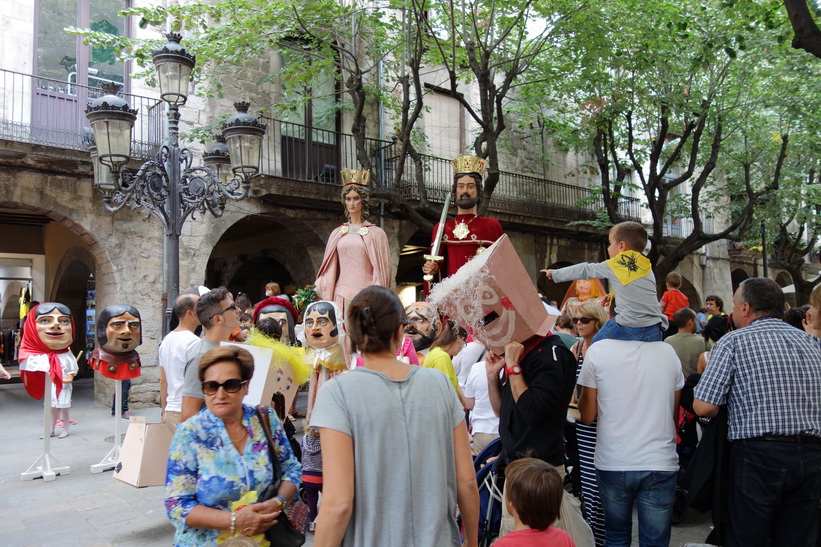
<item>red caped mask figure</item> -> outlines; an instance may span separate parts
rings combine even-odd
[[[103,309],[98,318],[96,328],[96,334],[98,346],[92,354],[89,362],[92,367],[108,378],[123,380],[139,377],[141,373],[139,356],[135,349],[142,343],[140,313],[135,307],[127,305],[113,305]]]
[[[74,323],[69,308],[62,304],[54,302],[41,303],[30,311],[26,318],[19,353],[21,378],[29,395],[38,400],[42,399],[45,388],[45,374],[48,373],[55,386],[57,395],[62,391],[62,360],[74,361],[76,369],[76,360],[69,350],[69,346],[73,343],[75,335]]]

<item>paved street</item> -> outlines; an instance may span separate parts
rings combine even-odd
[[[109,409],[93,400],[93,380],[86,378],[75,382],[71,415],[78,423],[70,428],[70,437],[63,439],[52,438],[52,454],[61,464],[70,466],[70,474],[58,476],[54,481],[46,482],[41,479],[22,482],[19,475],[30,466],[41,452],[42,402],[31,399],[20,383],[0,385],[0,518],[0,545],[15,546],[136,546],[171,545],[173,530],[165,515],[162,499],[164,490],[160,487],[136,488],[112,478],[112,471],[96,474],[90,473],[90,465],[98,463],[112,447],[114,424]],[[688,542],[702,542],[709,531],[709,517],[691,510],[683,524],[674,527],[671,545],[678,546]],[[132,411],[134,415],[145,416],[148,421],[160,421],[159,407]],[[304,408],[306,394],[302,394],[300,406]],[[128,423],[123,420],[123,434]],[[306,546],[312,545],[310,534]]]

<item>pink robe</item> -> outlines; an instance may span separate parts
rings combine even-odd
[[[343,318],[346,310],[345,301],[351,299],[364,288],[371,285],[378,285],[388,288],[392,286],[392,270],[390,250],[386,234],[381,228],[364,221],[362,226],[368,228],[368,233],[363,236],[353,230],[343,234],[343,227],[351,227],[348,223],[334,229],[329,238],[315,284],[318,293],[322,299],[333,301],[343,310]]]

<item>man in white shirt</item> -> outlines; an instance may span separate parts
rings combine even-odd
[[[579,403],[582,421],[588,425],[598,418],[596,450],[594,460],[605,517],[605,544],[631,546],[633,506],[638,508],[639,544],[649,546],[670,545],[672,512],[678,468],[678,457],[676,451],[676,421],[678,414],[680,394],[684,381],[680,362],[672,346],[663,342],[645,342],[607,339],[591,344],[577,382],[583,387]]]
[[[489,396],[487,375],[483,361],[485,349],[481,343],[475,341],[470,344],[475,344],[480,350],[478,354],[471,355],[479,361],[472,365],[463,367],[469,370],[462,386],[466,409],[471,411],[471,423],[473,440],[472,447],[476,452],[480,452],[491,442],[499,437],[499,419],[494,413]]]
[[[183,380],[188,351],[200,339],[193,333],[200,324],[196,314],[196,306],[199,296],[190,294],[182,294],[177,298],[173,311],[179,321],[179,325],[165,337],[160,345],[158,353],[161,376],[160,394],[163,411],[162,421],[173,433],[180,422]]]

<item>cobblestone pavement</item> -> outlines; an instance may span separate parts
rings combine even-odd
[[[111,471],[95,474],[90,473],[90,466],[102,460],[112,447],[115,420],[110,415],[110,409],[94,400],[92,378],[76,380],[70,417],[78,422],[70,428],[70,436],[64,439],[52,438],[51,454],[61,463],[70,467],[70,474],[57,476],[55,481],[46,482],[41,479],[22,481],[20,476],[35,460],[42,451],[41,435],[43,403],[30,398],[20,383],[3,383],[0,387],[0,513],[0,546],[29,546],[91,547],[100,546],[166,546],[172,543],[173,529],[166,517],[163,504],[163,487],[136,488],[113,478]],[[679,546],[689,542],[702,542],[709,532],[709,516],[690,511],[684,522],[673,528],[671,545]],[[132,415],[145,416],[148,422],[160,422],[160,408],[132,410]],[[304,411],[306,394],[301,394],[299,407]],[[122,433],[127,429],[127,421],[122,421]],[[308,535],[307,547],[312,545],[312,536]]]

